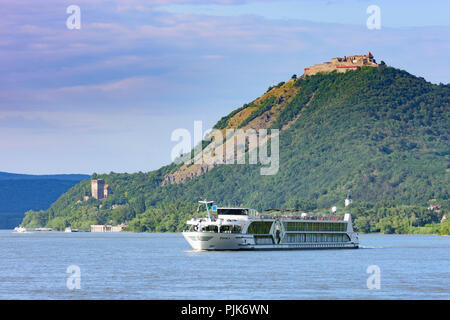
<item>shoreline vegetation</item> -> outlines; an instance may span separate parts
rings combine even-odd
[[[85,213],[91,215],[91,219],[84,219],[84,214],[80,216],[56,217],[46,223],[43,219],[39,221],[35,219],[43,215],[44,211],[37,212],[31,211],[27,212],[22,225],[27,228],[49,227],[57,231],[62,231],[69,226],[74,229],[86,229],[92,224],[106,224],[117,225],[123,223],[129,224],[122,232],[148,232],[152,233],[181,232],[186,229],[186,221],[194,216],[199,217],[206,213],[196,213],[196,204],[189,202],[163,203],[154,207],[146,208],[144,202],[137,201],[132,205],[124,205],[115,209],[113,215],[106,215],[98,208],[87,209]],[[377,203],[354,203],[347,207],[338,207],[338,215],[342,215],[347,212],[351,212],[354,229],[361,234],[419,234],[450,235],[450,220],[446,218],[447,203],[439,210],[432,210],[428,207],[413,205],[397,205],[387,202]],[[290,201],[283,209],[293,209],[319,215],[331,214],[329,209],[317,209],[313,203],[306,201],[295,201],[296,206],[288,206],[294,202]]]

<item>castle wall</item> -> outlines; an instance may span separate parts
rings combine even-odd
[[[349,70],[354,70],[358,67],[367,66],[374,66],[374,67],[378,65],[373,57],[370,52],[366,55],[358,56],[359,55],[340,58],[336,57],[331,59],[331,61],[305,68],[304,75],[309,76],[316,74],[321,72],[326,73],[334,71],[341,73],[345,72]]]

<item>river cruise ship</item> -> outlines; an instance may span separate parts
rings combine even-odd
[[[351,216],[348,212],[342,216],[335,215],[325,216],[320,216],[297,212],[293,210],[284,210],[272,209],[260,213],[255,210],[247,208],[217,208],[212,201],[199,201],[199,206],[206,206],[207,217],[193,218],[187,221],[189,229],[183,232],[184,237],[194,250],[272,250],[295,249],[329,249],[358,248],[359,242],[357,233],[353,231]]]

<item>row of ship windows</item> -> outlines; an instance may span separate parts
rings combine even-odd
[[[226,225],[219,227],[215,225],[210,225],[205,227],[201,230],[204,232],[225,233],[242,233],[242,227],[238,225]],[[190,232],[198,232],[199,230],[197,225],[191,225],[189,229]]]
[[[304,223],[306,222],[283,222],[285,230],[288,231],[338,231],[342,232],[346,231],[346,227],[347,227],[346,223],[318,223],[310,222]]]
[[[323,223],[301,222],[303,223],[295,222],[283,222],[285,230],[290,232],[295,231],[308,231],[325,232],[329,231],[338,232],[345,232],[347,227],[346,223]],[[248,228],[247,233],[250,234],[269,234],[273,222],[257,222],[252,222]],[[242,227],[237,225],[231,226],[221,226],[219,231],[218,226],[214,225],[210,225],[203,228],[203,231],[209,232],[232,233],[242,233]],[[197,226],[194,225],[190,227],[190,231],[198,231]]]
[[[350,240],[347,234],[287,234],[283,240],[283,242],[287,243],[310,242],[345,242],[350,241]]]

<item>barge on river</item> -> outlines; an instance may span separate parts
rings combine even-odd
[[[206,206],[207,217],[193,218],[187,221],[189,229],[182,234],[194,250],[273,250],[296,249],[347,249],[359,247],[358,235],[353,230],[351,216],[348,212],[342,216],[335,215],[327,216],[320,216],[297,212],[293,210],[280,210],[276,209],[268,210],[261,214],[255,210],[247,208],[218,208],[210,201],[199,201],[199,206]]]

